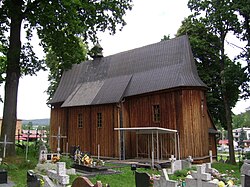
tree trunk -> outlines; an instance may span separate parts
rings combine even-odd
[[[17,115],[17,99],[18,89],[20,74],[20,58],[21,44],[20,37],[21,33],[22,13],[22,9],[21,11],[23,1],[19,0],[12,0],[9,6],[9,10],[11,17],[10,22],[11,20],[10,29],[10,40],[9,47],[7,55],[7,68],[5,86],[5,96],[4,101],[3,118],[1,135],[1,139],[3,139],[5,134],[7,137],[7,142],[13,142],[13,144],[8,144],[6,148],[6,156],[11,156],[15,155],[15,134]]]
[[[229,159],[231,164],[236,164],[235,157],[233,141],[232,124],[231,110],[229,102],[229,97],[228,99],[227,93],[231,91],[229,90],[227,90],[224,86],[226,81],[225,80],[225,74],[224,76],[225,70],[225,60],[226,62],[225,53],[225,48],[224,44],[226,35],[227,31],[226,33],[222,28],[220,33],[221,47],[220,49],[221,53],[221,60],[220,64],[221,68],[221,79],[222,91],[222,95],[224,107],[226,119],[226,123],[228,134],[229,153]]]
[[[231,165],[232,164],[236,164],[235,155],[233,140],[232,126],[232,122],[231,111],[228,101],[227,96],[224,96],[224,103],[226,118],[226,122],[228,134],[229,153],[229,157]]]

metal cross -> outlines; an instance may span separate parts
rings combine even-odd
[[[57,140],[57,153],[60,154],[60,139],[65,138],[67,138],[67,136],[62,136],[60,133],[60,125],[58,128],[58,134],[55,136],[50,136],[56,138]]]
[[[3,142],[0,142],[0,144],[3,144],[3,158],[5,158],[6,152],[6,148],[7,144],[13,144],[13,142],[7,142],[7,136],[5,133],[4,140]]]

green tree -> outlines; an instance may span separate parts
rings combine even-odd
[[[243,42],[244,40],[246,44],[244,48],[242,48],[242,51],[238,58],[240,58],[244,59],[247,63],[247,67],[249,76],[250,76],[250,5],[249,0],[233,0],[233,7],[235,11],[236,12],[241,16],[240,19],[241,19],[240,26],[240,32],[238,36]],[[246,95],[249,96],[249,95],[250,94]]]
[[[67,65],[65,67],[65,63],[62,62],[60,58],[56,55],[56,53],[51,50],[50,49],[46,55],[46,61],[45,59],[46,65],[49,69],[48,81],[50,82],[49,86],[46,92],[49,96],[48,100],[50,100],[55,92],[57,88],[61,78],[62,74],[64,71],[69,69],[71,67]],[[80,48],[81,46],[82,55],[81,59],[84,60],[86,60],[88,50],[86,44],[85,45],[79,37]]]
[[[233,128],[248,127],[250,127],[250,111],[248,110],[245,112],[237,115],[233,115]]]
[[[7,62],[6,56],[7,48],[3,45],[2,45],[0,41],[0,86],[1,86],[5,79],[6,66]],[[1,95],[0,96],[0,102],[3,102]],[[0,32],[1,34],[1,30]]]
[[[241,129],[239,139],[239,145],[243,150],[244,146],[244,142],[243,141],[247,139],[246,133],[242,127]]]
[[[244,115],[242,114],[238,114],[240,115],[233,115],[232,119],[233,123],[233,129],[244,127],[247,127],[244,125],[245,123]]]
[[[72,63],[78,62],[82,60],[83,56],[79,41],[80,36],[86,41],[88,37],[92,41],[96,41],[98,31],[102,31],[109,30],[111,34],[115,33],[119,24],[121,29],[125,24],[123,17],[126,11],[132,8],[131,0],[115,1],[111,0],[97,1],[65,0],[51,0],[47,1],[31,0],[2,0],[0,3],[0,43],[7,48],[7,61],[5,85],[5,92],[2,129],[1,134],[2,139],[5,133],[10,141],[14,141],[15,137],[16,116],[17,96],[20,75],[34,74],[39,70],[45,67],[44,63],[36,57],[31,44],[31,38],[35,29],[41,41],[41,45],[44,49],[45,53],[52,50],[59,59],[59,62],[63,62],[65,67],[70,67]],[[7,150],[7,156],[15,155],[15,147],[13,143]],[[22,28],[25,30],[27,43],[21,43],[21,32]]]
[[[22,127],[23,130],[26,130],[33,129],[33,123],[32,122],[28,122],[28,124],[24,124]]]

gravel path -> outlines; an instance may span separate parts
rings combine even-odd
[[[9,183],[5,184],[7,183],[3,184],[0,184],[0,187],[14,187],[15,185],[12,181],[8,180],[7,182]]]

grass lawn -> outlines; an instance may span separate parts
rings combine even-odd
[[[238,165],[234,165],[223,163],[221,163],[217,162],[219,163],[214,163],[213,162],[212,167],[216,169],[221,173],[226,174],[231,178],[234,178],[234,180],[233,180],[235,184],[240,184],[240,170],[239,163],[236,164]]]
[[[96,183],[96,181],[101,181],[103,185],[104,184],[108,184],[111,186],[116,187],[114,186],[125,187],[135,187],[135,176],[130,166],[127,166],[122,168],[119,170],[123,173],[119,174],[109,175],[98,175],[95,177],[89,179],[94,183]],[[160,174],[160,172],[155,170],[138,168],[137,167],[137,171],[142,172],[146,172],[150,174]]]
[[[16,184],[16,187],[26,187],[27,171],[31,169],[34,169],[38,161],[37,156],[33,154],[29,154],[29,163],[25,159],[25,154],[19,150],[17,156],[12,158],[4,159],[3,163],[0,167],[5,169],[8,171],[8,175],[12,181]],[[88,178],[93,182],[91,183],[96,183],[96,181],[100,181],[104,184],[108,184],[113,187],[135,187],[135,177],[133,172],[130,166],[126,166],[116,170],[121,171],[121,174],[105,175],[98,175],[94,177]],[[221,173],[227,174],[231,177],[235,178],[235,184],[240,184],[240,176],[239,165],[233,165],[221,163],[212,163],[212,167],[216,169]],[[182,181],[186,177],[188,170],[183,170],[175,173],[175,175],[169,175],[170,179],[178,180],[182,179]],[[160,174],[159,171],[149,169],[145,169],[137,168],[137,171],[142,172],[147,172],[150,174]],[[71,185],[73,180],[78,176],[70,176]]]

